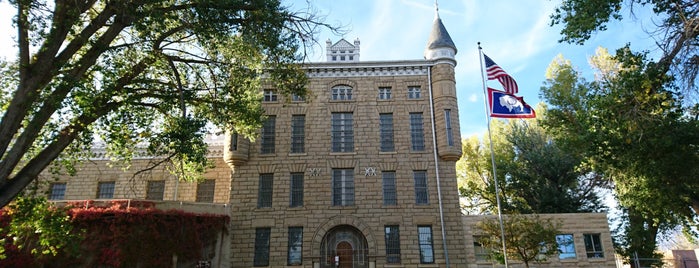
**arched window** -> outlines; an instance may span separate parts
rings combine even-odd
[[[341,225],[333,228],[327,232],[321,243],[321,267],[325,268],[346,267],[364,268],[368,267],[368,261],[367,256],[368,254],[366,238],[359,230],[352,226],[346,225]]]
[[[332,92],[331,97],[332,100],[352,100],[352,89],[350,86],[344,85],[337,85],[332,88]]]

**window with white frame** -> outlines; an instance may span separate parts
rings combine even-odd
[[[584,234],[584,239],[587,257],[588,258],[604,258],[604,254],[600,237],[600,234],[596,233],[598,234]]]
[[[556,240],[558,247],[559,259],[576,259],[576,254],[574,242],[574,238],[573,234],[556,234]]]
[[[353,114],[350,112],[342,112],[338,113],[332,113],[331,117],[331,130],[332,152],[352,152],[354,148],[353,118]]]
[[[421,87],[419,86],[409,86],[408,89],[408,98],[411,99],[420,99],[421,97]]]
[[[278,101],[278,97],[276,91],[275,91],[271,89],[265,89],[263,92],[264,97],[263,100],[265,102],[274,102]]]
[[[298,94],[295,94],[295,93],[291,95],[291,98],[292,102],[304,102],[305,100],[306,99],[302,96]]]
[[[354,205],[354,169],[332,169],[332,188],[333,206],[349,206]]]
[[[333,86],[331,96],[331,100],[352,100],[352,89],[350,86],[344,85]]]
[[[378,90],[378,98],[381,100],[387,100],[392,98],[391,93],[391,87],[379,87]]]

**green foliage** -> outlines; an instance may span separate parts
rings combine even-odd
[[[238,0],[204,1],[176,0],[151,0],[117,1],[57,1],[50,7],[42,1],[11,1],[18,11],[16,21],[19,53],[16,61],[0,63],[1,86],[0,103],[2,117],[0,127],[0,206],[4,206],[52,163],[66,166],[52,170],[71,170],[76,160],[87,158],[95,138],[106,145],[108,156],[127,164],[144,145],[166,165],[182,179],[196,179],[207,165],[204,135],[232,130],[252,140],[260,128],[264,113],[260,105],[263,86],[274,88],[278,93],[304,95],[307,80],[300,64],[305,54],[300,49],[314,44],[318,27],[335,28],[322,22],[312,13],[290,11],[277,0],[244,1]]]
[[[493,141],[493,148],[497,170],[499,187],[504,196],[500,202],[503,213],[564,213],[598,211],[603,208],[597,192],[600,188],[605,187],[605,182],[600,180],[594,173],[580,165],[580,159],[558,147],[535,121],[511,121],[507,124],[502,121],[494,121],[491,127]],[[488,143],[481,142],[476,136],[462,142],[463,157],[457,163],[457,175],[460,181],[460,194],[467,200],[465,209],[471,213],[496,213],[496,204],[490,147]],[[538,113],[540,117],[546,117],[545,113]]]
[[[19,197],[13,203],[2,211],[2,216],[11,218],[6,226],[0,226],[0,234],[3,234],[3,240],[11,240],[12,246],[16,247],[19,253],[31,255],[40,262],[44,259],[61,254],[76,255],[79,244],[82,240],[80,229],[74,228],[68,215],[66,209],[55,207],[44,198],[30,197]],[[0,259],[4,259],[9,256],[0,253]],[[6,247],[8,241],[3,241]]]
[[[561,223],[552,221],[551,219],[543,219],[537,214],[524,215],[520,214],[511,214],[503,217],[503,228],[500,227],[499,220],[495,217],[491,217],[478,223],[477,226],[485,235],[478,242],[485,248],[489,249],[490,257],[494,260],[504,263],[504,258],[503,249],[501,241],[501,230],[504,229],[505,235],[505,246],[508,260],[512,259],[522,261],[528,268],[530,262],[542,262],[553,256],[558,254],[558,245],[556,240],[556,236],[559,232]]]

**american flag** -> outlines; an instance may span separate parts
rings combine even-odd
[[[486,69],[488,80],[493,80],[497,79],[502,85],[506,93],[510,94],[514,94],[518,93],[518,87],[516,81],[501,68],[491,59],[486,55],[484,54]]]

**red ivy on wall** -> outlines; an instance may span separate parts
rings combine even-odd
[[[74,229],[84,233],[80,251],[82,255],[75,257],[57,256],[54,260],[48,259],[52,266],[58,263],[73,266],[77,265],[92,267],[100,266],[119,267],[172,267],[173,255],[177,257],[178,263],[187,263],[202,259],[209,259],[214,256],[201,256],[205,243],[221,238],[222,232],[226,232],[229,217],[224,215],[202,214],[190,213],[177,210],[162,211],[156,208],[154,203],[145,201],[112,201],[106,206],[96,206],[90,201],[68,204],[71,208],[66,212],[71,216]],[[12,255],[19,257],[19,253],[7,252],[11,247],[5,247],[8,258],[0,261],[0,267],[19,267],[6,265]],[[0,224],[6,224],[7,220],[0,213]],[[6,237],[0,233],[0,238]]]

